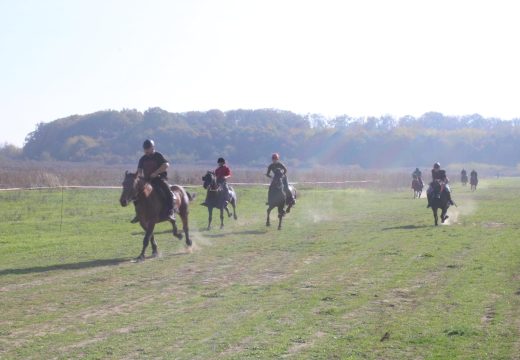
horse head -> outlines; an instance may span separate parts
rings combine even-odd
[[[138,181],[139,183],[139,178],[137,173],[131,173],[127,171],[125,173],[125,177],[122,184],[123,188],[122,193],[120,199],[120,203],[123,207],[127,206],[129,202],[135,200],[138,194],[137,187]]]
[[[212,188],[216,187],[216,178],[215,173],[211,171],[207,171],[207,173],[202,177],[203,185],[204,189]]]

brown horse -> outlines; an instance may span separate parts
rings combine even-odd
[[[273,171],[274,173],[273,179],[269,188],[268,199],[268,204],[266,226],[270,226],[270,213],[274,208],[278,208],[278,215],[279,221],[278,230],[281,230],[282,218],[288,213],[289,213],[294,203],[287,203],[287,197],[285,192],[284,187],[283,179],[284,175],[280,169],[277,168]],[[288,185],[289,190],[292,194],[294,199],[296,199],[296,189],[292,185]],[[288,207],[284,209],[286,204]]]
[[[443,184],[437,180],[436,180],[431,183],[432,189],[431,193],[427,196],[431,197],[430,201],[434,219],[435,226],[439,225],[438,224],[438,210],[441,210],[440,218],[442,223],[444,223],[450,217],[447,215],[447,211],[450,205],[449,200],[448,193],[443,188]]]
[[[475,174],[474,176],[471,176],[470,183],[471,187],[471,191],[476,191],[477,189],[478,182],[478,178]]]
[[[175,221],[169,220],[164,209],[164,202],[162,197],[157,190],[153,188],[151,184],[143,178],[139,177],[136,173],[131,173],[127,171],[123,183],[123,190],[120,198],[120,202],[123,207],[127,206],[131,201],[135,201],[137,214],[141,226],[145,232],[142,250],[137,260],[141,261],[145,259],[145,251],[150,241],[152,245],[152,256],[155,257],[159,256],[157,244],[154,238],[154,228],[156,224],[165,221],[170,221],[173,228],[173,235],[181,240],[183,234],[179,232]],[[192,242],[189,236],[188,218],[189,208],[188,210],[189,202],[195,197],[187,192],[180,186],[174,185],[170,187],[174,195],[174,207],[175,211],[181,218],[186,239],[186,245],[190,250]]]
[[[422,193],[424,185],[422,179],[415,177],[414,176],[412,183],[412,188],[414,192],[414,199],[421,198]]]

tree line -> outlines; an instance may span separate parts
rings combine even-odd
[[[504,120],[493,118],[485,118],[477,114],[464,116],[448,116],[435,112],[427,113],[419,117],[408,116],[397,118],[389,116],[356,118],[345,115],[327,118],[319,114],[300,114],[274,109],[219,111],[172,113],[159,108],[151,108],[143,112],[127,109],[120,111],[108,110],[85,115],[76,115],[37,125],[35,130],[27,135],[24,147],[21,151],[11,148],[4,151],[27,159],[71,161],[76,162],[91,161],[109,164],[133,162],[142,154],[141,145],[145,138],[154,138],[158,148],[171,162],[196,164],[201,163],[212,163],[221,155],[234,164],[253,166],[267,164],[272,152],[280,152],[285,161],[297,166],[328,165],[357,165],[368,168],[379,167],[409,167],[430,164],[433,160],[445,163],[460,163],[475,162],[515,167],[520,161],[520,119]],[[0,156],[6,156],[1,149]]]

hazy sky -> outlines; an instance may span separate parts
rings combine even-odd
[[[194,110],[276,108],[302,113],[313,112],[329,115],[419,115],[430,110],[453,115],[475,113],[506,118],[520,117],[520,60],[518,8],[517,1],[407,0],[308,1],[300,0],[163,0],[132,1],[125,0],[0,0],[0,141],[22,145],[25,135],[34,129],[36,124],[75,114],[82,114],[105,109],[135,108],[142,111],[155,106],[174,112]]]

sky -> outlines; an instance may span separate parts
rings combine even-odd
[[[9,143],[22,146],[26,135],[40,122],[47,122],[74,114],[84,114],[107,109],[136,109],[142,112],[150,107],[160,107],[170,112],[270,108],[289,110],[300,114],[319,113],[328,116],[347,114],[352,116],[407,115],[419,116],[427,111],[437,111],[449,115],[480,114],[487,117],[520,118],[520,60],[518,6],[515,1],[417,0],[181,0],[0,0],[0,144]]]

